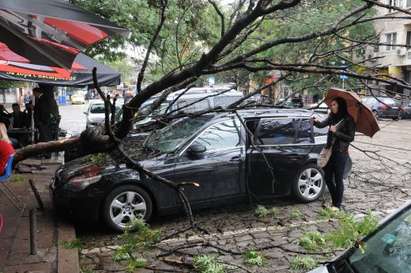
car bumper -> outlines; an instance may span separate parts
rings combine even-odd
[[[399,117],[400,113],[400,111],[398,110],[389,110],[387,111],[378,111],[378,116],[384,118],[395,118]]]
[[[76,221],[83,222],[97,222],[100,218],[100,211],[102,200],[101,196],[90,196],[87,190],[78,192],[74,192],[63,187],[56,188],[53,181],[50,185],[50,192],[54,207],[58,214],[61,214],[70,218]]]

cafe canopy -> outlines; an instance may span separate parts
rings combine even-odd
[[[119,74],[106,66],[98,63],[80,52],[112,35],[127,35],[128,31],[105,19],[87,11],[81,9],[69,3],[55,0],[0,0],[0,79],[30,81],[58,85],[81,86],[91,85],[91,71],[93,67],[97,68],[99,82],[103,85],[112,85],[119,82]]]

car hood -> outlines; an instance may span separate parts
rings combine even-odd
[[[96,154],[94,155],[89,155],[75,159],[67,163],[57,170],[56,176],[61,182],[66,181],[73,177],[79,176],[91,171],[102,176],[108,176],[112,174],[130,170],[123,161],[115,160],[108,154]],[[133,151],[132,156],[133,159],[138,161],[144,167],[154,172],[157,170],[162,168],[163,162],[169,157],[165,154],[152,154],[139,150],[141,151]]]
[[[89,114],[88,117],[88,121],[91,122],[103,122],[105,118],[105,114]]]

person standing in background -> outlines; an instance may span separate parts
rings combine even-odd
[[[14,128],[23,128],[27,127],[27,121],[26,123],[27,118],[25,113],[20,110],[20,106],[16,103],[12,104],[12,109],[13,111],[11,115],[11,127]]]
[[[39,142],[45,142],[57,139],[58,133],[58,128],[60,120],[60,117],[57,104],[54,98],[52,90],[48,90],[48,92],[38,87],[33,89],[33,94],[35,98],[34,111],[34,120],[36,128],[38,128],[39,132]]]

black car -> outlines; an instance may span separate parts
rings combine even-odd
[[[135,150],[131,153],[148,169],[164,177],[177,182],[186,181],[198,182],[200,187],[187,186],[184,189],[194,208],[214,207],[227,204],[246,202],[250,195],[260,200],[293,194],[299,201],[308,202],[316,200],[323,192],[325,185],[322,170],[315,164],[319,154],[325,143],[327,130],[314,128],[309,120],[314,112],[305,110],[279,109],[255,109],[239,111],[240,121],[236,114],[226,113],[181,119],[153,133],[142,142],[136,138],[135,143],[127,145]],[[56,206],[83,219],[96,220],[101,216],[109,226],[117,230],[123,230],[130,221],[136,217],[142,217],[148,221],[154,214],[161,215],[173,213],[183,208],[175,192],[166,186],[145,176],[121,163],[112,161],[103,163],[91,155],[71,161],[56,171],[55,178],[51,186]]]

